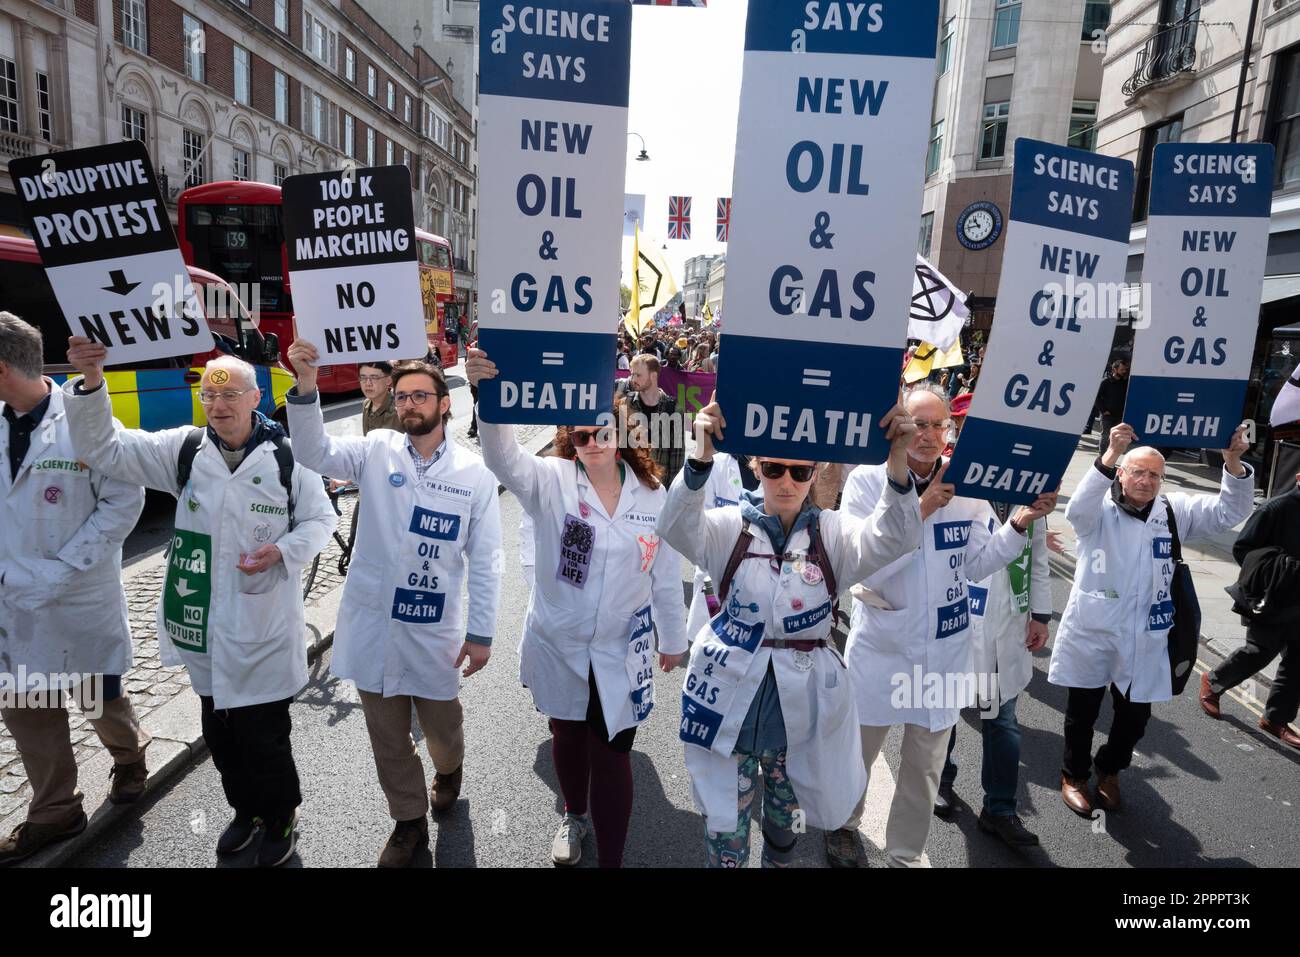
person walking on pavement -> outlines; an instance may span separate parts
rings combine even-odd
[[[677,415],[676,400],[659,387],[660,361],[653,355],[643,353],[632,359],[630,376],[616,382],[616,398],[627,398],[626,408],[630,418],[629,429],[644,423],[644,434],[648,436],[653,457],[660,467],[664,488],[670,487],[685,460],[685,418]]]
[[[1052,653],[1048,681],[1069,690],[1065,717],[1061,796],[1070,810],[1090,817],[1095,804],[1087,789],[1094,766],[1098,774],[1095,805],[1110,813],[1122,806],[1118,774],[1130,766],[1135,745],[1142,738],[1154,703],[1173,699],[1168,637],[1175,620],[1171,591],[1175,537],[1180,544],[1224,532],[1246,519],[1253,506],[1253,472],[1240,459],[1248,447],[1240,426],[1223,454],[1224,468],[1218,495],[1162,492],[1166,461],[1156,449],[1134,446],[1135,430],[1121,422],[1111,429],[1107,449],[1084,474],[1064,513],[1076,532],[1079,559]],[[1107,743],[1092,755],[1093,730],[1108,686],[1115,710]]]
[[[405,434],[383,429],[361,438],[327,436],[316,389],[319,354],[314,344],[298,338],[288,352],[299,378],[286,400],[296,459],[316,471],[356,482],[360,488],[358,534],[335,629],[332,674],[354,682],[359,692],[379,778],[395,827],[379,857],[380,867],[405,867],[428,841],[428,810],[449,811],[460,793],[465,749],[459,679],[474,674],[489,662],[499,599],[501,534],[496,481],[480,459],[446,437],[452,399],[440,369],[423,361],[398,362],[393,369],[394,398]],[[413,707],[436,771],[430,791],[410,732]],[[468,626],[462,624],[462,593],[468,583]]]
[[[709,867],[743,868],[749,856],[751,807],[760,773],[763,779],[763,867],[789,867],[798,833],[797,814],[813,827],[836,828],[849,817],[867,785],[860,765],[855,702],[845,665],[832,643],[833,604],[840,591],[915,549],[920,540],[920,513],[907,470],[906,449],[913,436],[911,418],[898,406],[880,422],[892,445],[887,467],[889,486],[870,516],[861,520],[815,506],[810,499],[817,463],[757,458],[762,494],[744,493],[741,503],[710,508],[706,490],[714,464],[713,437],[721,438],[726,424],[714,400],[696,415],[696,454],[671,492],[658,526],[663,539],[717,580],[720,609],[695,635],[682,696],[680,731],[695,804],[704,815]]]
[[[955,487],[943,479],[948,464],[941,454],[952,425],[947,397],[935,387],[920,385],[907,392],[905,406],[915,423],[916,435],[908,451],[908,464],[917,493],[923,528],[919,547],[862,580],[864,600],[855,600],[846,654],[857,702],[862,762],[868,774],[892,726],[903,724],[902,759],[886,831],[886,853],[891,867],[921,867],[949,736],[961,709],[975,704],[975,649],[970,635],[967,578],[979,582],[1023,553],[1030,524],[1054,508],[1055,495],[1040,495],[1031,506],[1019,506],[999,528],[986,501],[954,496]],[[872,515],[888,484],[885,465],[855,468],[846,485],[840,512],[862,519]],[[865,805],[865,794],[845,826],[827,833],[827,854],[832,867],[861,867],[866,861],[857,833]],[[925,689],[936,686],[942,691],[938,699]]]
[[[40,331],[13,314],[0,311],[0,499],[5,513],[0,541],[0,657],[7,673],[0,679],[0,715],[14,738],[32,793],[25,820],[0,842],[0,865],[14,864],[52,843],[80,834],[87,826],[64,695],[69,692],[114,760],[109,800],[115,804],[131,803],[143,793],[147,778],[145,754],[149,741],[120,682],[132,663],[132,639],[122,578],[122,544],[133,528],[143,507],[143,490],[84,465],[73,450],[64,409],[63,393],[43,373],[43,344]]]
[[[1293,748],[1300,749],[1300,736],[1287,725],[1295,721],[1300,705],[1300,474],[1296,475],[1297,486],[1265,503],[1251,515],[1234,545],[1232,554],[1243,570],[1237,583],[1228,589],[1246,627],[1245,644],[1215,668],[1201,675],[1199,699],[1203,710],[1213,718],[1221,718],[1221,696],[1267,666],[1274,658],[1281,657],[1259,724],[1260,729]]]
[[[590,806],[600,867],[620,867],[634,799],[630,754],[637,727],[647,719],[654,705],[653,660],[657,635],[660,668],[666,672],[677,666],[687,648],[679,557],[655,532],[666,494],[657,477],[658,468],[639,436],[621,440],[612,422],[623,421],[606,412],[599,423],[559,427],[552,456],[538,458],[517,445],[511,425],[480,424],[485,463],[534,519],[536,576],[520,649],[520,681],[531,691],[536,708],[550,719],[553,758],[566,811],[552,844],[552,860],[561,866],[580,861]],[[474,349],[465,364],[470,382],[494,378],[498,371],[485,352]]]
[[[1122,420],[1129,381],[1128,376],[1129,367],[1125,360],[1119,359],[1112,362],[1108,375],[1100,382],[1096,405],[1097,410],[1100,415],[1100,425],[1099,452],[1104,453],[1109,445],[1109,434],[1112,428]]]
[[[292,752],[290,703],[307,682],[304,608],[301,591],[301,571],[330,539],[337,521],[320,476],[296,465],[282,429],[256,411],[261,399],[253,367],[229,355],[210,360],[201,375],[198,397],[207,414],[207,429],[184,427],[157,432],[116,428],[103,375],[106,347],[84,337],[69,338],[68,363],[83,374],[62,386],[69,428],[76,456],[104,474],[177,496],[175,520],[157,619],[163,665],[184,665],[201,702],[202,732],[235,816],[216,844],[219,855],[243,850],[261,833],[255,859],[260,866],[282,865],[294,853],[301,788]]]

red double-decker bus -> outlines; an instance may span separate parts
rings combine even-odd
[[[280,186],[254,182],[231,181],[205,184],[184,190],[178,200],[178,239],[185,263],[209,270],[229,282],[251,310],[256,310],[262,331],[277,333],[284,355],[293,339],[293,309],[282,223]],[[457,363],[456,334],[459,320],[454,302],[454,280],[450,242],[443,238],[417,228],[416,235],[422,297],[429,346],[445,369]],[[322,367],[318,385],[323,393],[351,392],[360,388],[355,364]]]

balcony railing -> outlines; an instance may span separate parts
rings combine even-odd
[[[0,155],[14,158],[18,158],[31,156],[35,153],[49,152],[49,144],[42,140],[37,140],[32,137],[3,130],[0,134]]]
[[[1150,37],[1137,56],[1135,71],[1123,85],[1123,94],[1127,97],[1133,97],[1148,87],[1165,82],[1175,77],[1195,72],[1197,60],[1196,43],[1199,24],[1199,11]]]

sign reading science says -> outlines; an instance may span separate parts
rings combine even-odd
[[[417,260],[409,169],[403,165],[291,176],[282,183],[282,203],[289,272],[294,302],[296,334],[319,348],[321,365],[423,357],[428,350]]]
[[[1138,333],[1124,416],[1143,442],[1166,446],[1225,449],[1242,416],[1253,353],[1266,260],[1275,150],[1271,144],[1166,144],[1157,147],[1153,159],[1152,188],[1143,273],[1144,288],[1151,289],[1146,328]]]
[[[131,363],[210,351],[214,342],[181,255],[144,143],[130,141],[12,160],[9,169],[48,278],[72,334],[90,338],[106,346],[108,364]]]
[[[895,404],[912,294],[914,250],[898,238],[913,233],[921,205],[938,21],[937,0],[858,3],[750,0],[747,19],[728,262],[726,360],[721,364],[718,397],[729,425],[720,449],[799,459],[861,463],[883,462],[888,444],[877,420]]]
[[[1132,163],[1024,138],[1016,141],[1011,208],[994,324],[974,399],[946,474],[960,496],[1027,504],[1040,493],[1056,491],[1090,413],[1112,341],[1121,284],[1125,276],[1134,186]]]
[[[615,321],[618,315],[632,8],[625,0],[553,0],[544,6],[485,1],[480,4],[480,141],[479,344],[498,368],[498,376],[479,387],[479,415],[487,422],[529,424],[590,424],[612,408],[615,352]]]

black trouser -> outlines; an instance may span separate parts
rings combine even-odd
[[[203,734],[215,765],[219,772],[227,801],[239,816],[260,816],[269,823],[287,822],[302,800],[298,776],[292,753],[291,740],[290,698],[268,703],[221,710],[215,709],[212,696],[201,696]]]
[[[1070,688],[1064,723],[1064,761],[1061,773],[1067,777],[1084,781],[1090,777],[1093,764],[1092,745],[1093,731],[1106,691],[1105,687],[1093,689]],[[1108,741],[1096,752],[1095,765],[1100,774],[1115,774],[1130,766],[1135,745],[1143,736],[1151,711],[1151,703],[1133,703],[1112,684],[1109,690],[1115,707]]]
[[[476,435],[478,426],[476,413],[478,398],[478,388],[475,384],[470,386],[472,401],[472,417],[471,424],[469,432]]]
[[[1101,433],[1099,439],[1099,453],[1104,454],[1108,448],[1110,432],[1116,425],[1120,424],[1121,419],[1119,415],[1102,411],[1100,418],[1100,425]]]
[[[1266,626],[1252,625],[1247,628],[1245,645],[1234,652],[1209,674],[1211,689],[1220,695],[1260,671],[1277,656],[1281,655],[1274,681],[1265,706],[1265,718],[1271,723],[1285,725],[1295,720],[1300,709],[1300,624],[1294,623],[1283,626]]]

